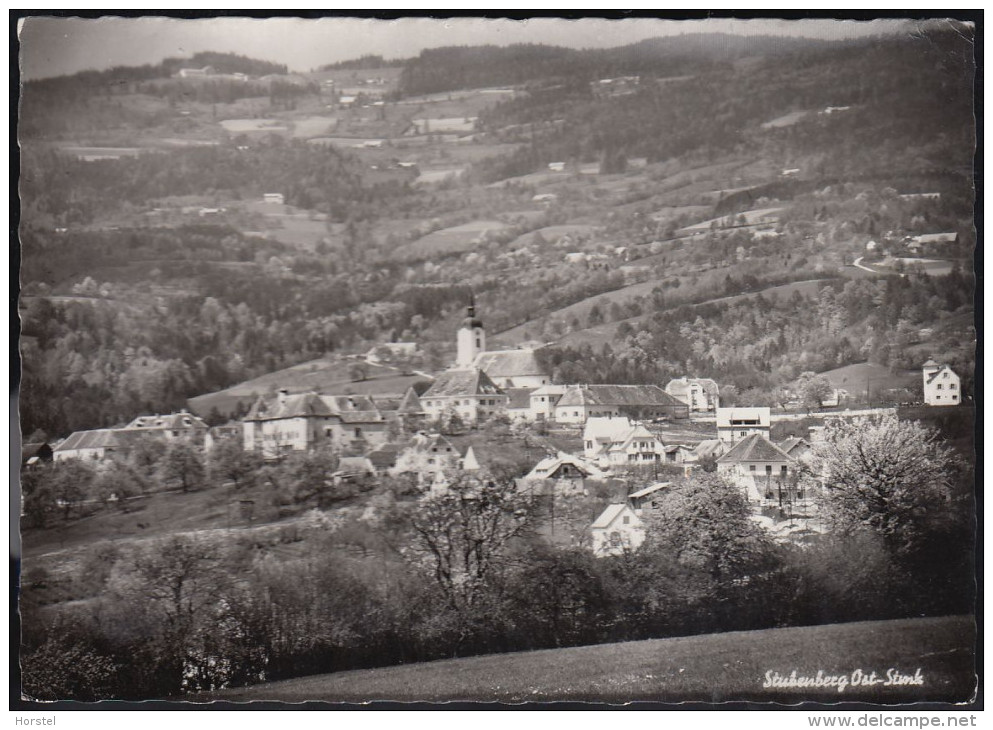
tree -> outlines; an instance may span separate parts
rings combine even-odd
[[[818,408],[834,393],[831,383],[825,376],[816,374],[812,372],[804,372],[799,377],[796,384],[796,388],[801,400],[808,411],[812,408]]]
[[[236,489],[251,483],[261,464],[258,455],[253,452],[246,452],[239,439],[223,439],[215,445],[208,454],[208,470],[212,478],[231,481]]]
[[[198,488],[202,485],[204,476],[204,469],[201,455],[197,449],[184,441],[176,440],[168,446],[159,464],[159,473],[162,480],[167,484],[179,483],[184,493]]]
[[[822,440],[813,445],[813,472],[823,478],[822,506],[826,519],[837,532],[846,533],[867,530],[879,535],[896,556],[915,553],[928,536],[949,515],[950,481],[953,459],[949,450],[939,442],[937,433],[917,422],[898,420],[895,415],[876,418],[837,419],[829,423]]]
[[[437,493],[424,497],[410,514],[409,522],[412,533],[412,554],[419,564],[427,568],[459,622],[460,640],[465,638],[470,620],[490,587],[493,574],[506,564],[513,540],[523,535],[529,526],[534,505],[531,496],[518,491],[515,481],[470,478],[463,475],[454,480]]]

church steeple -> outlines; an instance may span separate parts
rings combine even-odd
[[[467,368],[472,367],[478,354],[485,350],[485,334],[482,321],[477,317],[473,293],[470,293],[470,298],[467,310],[467,315],[463,321],[457,335],[457,353],[456,368]]]

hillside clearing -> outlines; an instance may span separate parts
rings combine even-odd
[[[434,702],[483,700],[511,703],[564,700],[618,703],[633,701],[669,702],[745,700],[763,702],[797,702],[807,698],[825,702],[856,701],[895,703],[913,700],[962,701],[972,696],[975,684],[975,624],[972,617],[947,617],[842,624],[708,635],[484,656],[308,677],[213,693],[194,699],[239,702],[262,700],[293,702],[429,701]],[[834,688],[822,690],[762,688],[767,672],[815,677],[818,671],[848,677],[856,670],[883,675],[891,668],[912,676],[919,667],[925,686],[848,686],[843,693]]]

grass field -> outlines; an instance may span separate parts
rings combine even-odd
[[[221,414],[229,414],[238,408],[250,406],[257,396],[285,387],[292,392],[316,391],[327,394],[401,394],[416,383],[429,382],[427,378],[417,375],[405,375],[396,369],[388,366],[367,365],[366,380],[354,380],[349,372],[352,362],[338,358],[331,359],[321,358],[263,375],[219,391],[190,398],[187,403],[194,413],[205,416],[215,407]]]
[[[498,231],[508,227],[503,222],[489,220],[479,220],[439,230],[426,235],[410,244],[397,249],[396,254],[400,259],[414,259],[429,256],[445,255],[470,251],[475,249],[484,235],[489,231]]]
[[[344,702],[381,701],[494,701],[508,703],[551,701],[649,702],[721,702],[737,700],[795,703],[805,699],[826,702],[857,701],[895,704],[915,700],[964,701],[972,696],[974,689],[976,628],[972,617],[947,617],[844,624],[732,633],[485,656],[308,677],[219,692],[193,699],[244,702],[255,700]],[[911,676],[919,667],[924,686],[847,686],[842,693],[836,689],[788,689],[763,687],[768,672],[797,676],[840,675],[849,678],[855,670],[884,676],[889,668]]]
[[[871,392],[875,394],[886,389],[907,387],[921,377],[920,372],[916,370],[894,373],[884,366],[870,363],[860,363],[842,367],[822,373],[831,383],[834,388],[847,390],[852,397],[865,396],[867,386],[871,388]]]

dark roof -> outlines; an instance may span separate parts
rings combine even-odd
[[[940,365],[938,370],[933,373],[928,380],[928,384],[934,382],[938,377],[942,373],[947,370],[954,374],[954,370],[952,370],[949,366],[945,365]]]
[[[507,408],[516,409],[530,408],[530,397],[532,389],[526,388],[508,388],[504,391],[509,397]]]
[[[498,378],[533,375],[544,375],[545,372],[538,363],[533,349],[519,349],[517,350],[495,351],[482,352],[477,355],[474,366],[480,368],[492,378]]]
[[[440,374],[430,388],[420,398],[451,396],[480,395],[503,395],[504,393],[484,372],[477,368],[449,370]]]
[[[569,387],[555,406],[604,405],[640,406],[658,406],[688,408],[685,404],[656,385],[577,385]]]
[[[756,461],[761,462],[794,461],[791,457],[780,448],[771,442],[764,436],[760,434],[753,434],[738,442],[726,453],[717,459],[718,463],[736,463]]]
[[[396,411],[401,414],[412,414],[410,415],[422,414],[425,412],[420,400],[416,392],[413,388],[408,388],[401,401]]]
[[[394,467],[399,451],[399,447],[393,444],[386,444],[378,449],[367,454],[369,460],[377,470],[385,470]]]
[[[33,457],[38,457],[42,459],[52,456],[52,448],[46,442],[39,442],[37,443],[26,443],[22,444],[22,463]]]
[[[805,439],[798,437],[789,437],[778,444],[779,448],[785,453],[792,456],[793,451],[801,447],[809,447],[809,445]]]

